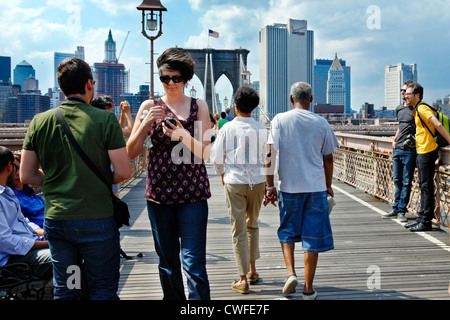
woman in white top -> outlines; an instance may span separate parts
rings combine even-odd
[[[268,132],[266,127],[252,118],[250,113],[259,105],[259,97],[255,90],[247,86],[243,86],[236,91],[234,99],[236,116],[233,121],[227,122],[219,131],[212,153],[212,159],[217,173],[222,175],[222,182],[225,188],[225,194],[231,222],[234,252],[240,279],[231,284],[231,288],[240,293],[249,293],[249,284],[258,281],[259,275],[256,271],[255,261],[259,258],[259,235],[258,218],[265,191],[265,178],[264,163]]]

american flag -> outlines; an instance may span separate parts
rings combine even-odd
[[[219,37],[219,33],[214,31],[210,29],[209,30],[209,36],[212,37],[217,38]]]

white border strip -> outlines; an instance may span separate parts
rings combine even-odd
[[[359,203],[362,204],[367,207],[380,214],[384,214],[386,213],[382,210],[364,201],[353,195],[334,185],[331,187],[335,190],[339,190],[338,191]],[[417,232],[415,233],[421,236],[427,240],[440,247],[448,252],[450,252],[450,246],[447,245],[441,241],[430,235],[424,232]],[[403,226],[404,224],[399,221],[396,219],[391,219],[391,221],[394,221]]]

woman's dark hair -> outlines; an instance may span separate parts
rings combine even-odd
[[[110,96],[97,96],[92,100],[91,105],[96,108],[105,110],[111,108],[113,108],[115,104],[113,100]]]
[[[8,164],[9,162],[14,163],[14,156],[12,152],[7,148],[2,146],[0,146],[0,173],[3,172]]]
[[[236,105],[237,109],[243,113],[249,114],[250,113],[258,106],[259,102],[259,96],[256,90],[248,86],[239,87],[234,96],[234,102]]]
[[[85,94],[85,86],[89,79],[93,80],[92,72],[90,66],[84,61],[80,59],[76,58],[66,58],[58,65],[57,70],[57,79],[62,92],[67,96],[74,94]]]
[[[191,80],[194,74],[194,68],[195,64],[193,60],[189,54],[182,51],[176,48],[170,48],[165,51],[158,57],[157,62],[157,66],[159,70],[159,74],[161,75],[163,70],[179,71],[183,80],[185,84],[190,80]]]

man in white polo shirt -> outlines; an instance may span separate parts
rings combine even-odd
[[[295,243],[301,241],[304,253],[305,271],[305,283],[303,289],[303,300],[313,300],[318,296],[312,285],[318,258],[318,253],[334,249],[334,246],[327,201],[327,194],[334,196],[332,187],[333,161],[333,152],[338,142],[331,127],[324,118],[308,110],[312,101],[311,85],[303,82],[297,82],[291,88],[290,100],[293,105],[293,110],[276,115],[272,121],[268,143],[265,204],[270,202],[275,204],[279,196],[280,226],[278,230],[278,235],[282,248],[287,271],[287,278],[283,290],[284,294],[293,293],[298,282],[295,271],[294,258]],[[275,163],[277,150],[279,154],[278,172],[279,186],[279,195],[274,186],[273,168]]]
[[[260,257],[259,246],[259,233],[258,218],[265,191],[265,173],[264,166],[268,132],[266,127],[261,123],[257,122],[251,117],[251,113],[259,105],[259,97],[256,91],[248,86],[242,86],[235,92],[234,99],[236,116],[233,121],[227,122],[219,132],[214,145],[211,159],[214,164],[217,173],[222,175],[227,205],[230,216],[230,221],[232,229],[233,246],[240,279],[232,283],[231,287],[235,292],[244,293],[249,293],[249,285],[258,281],[260,275],[256,271],[256,260]]]

